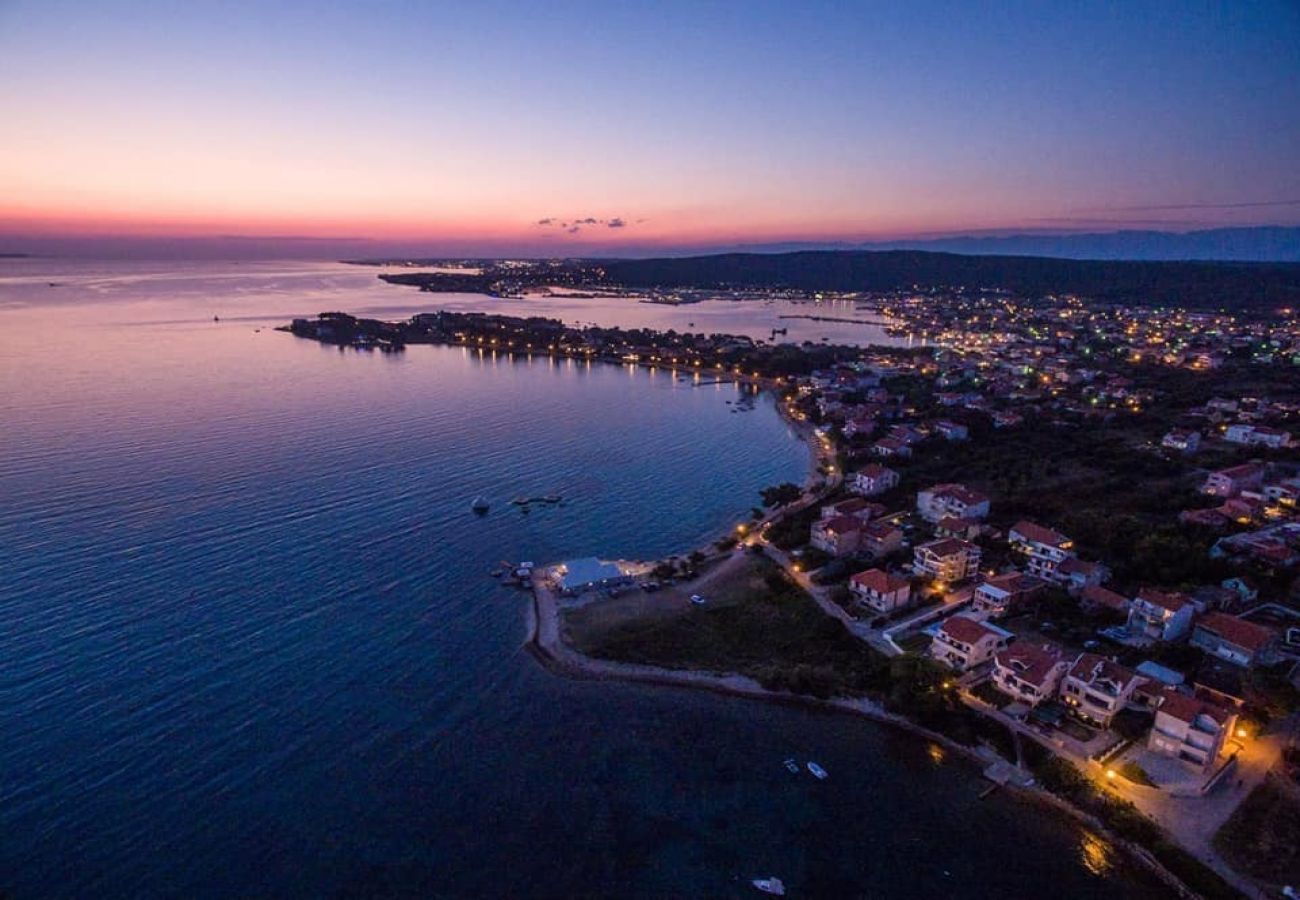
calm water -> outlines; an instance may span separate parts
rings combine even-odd
[[[548,560],[586,554],[649,557],[688,549],[743,516],[761,486],[803,476],[808,456],[763,399],[752,412],[733,413],[734,387],[696,388],[660,374],[415,346],[402,356],[341,352],[266,329],[290,317],[329,308],[388,312],[422,299],[350,267],[297,264],[165,265],[0,261],[0,801],[0,891],[19,896],[754,896],[747,879],[776,873],[796,896],[957,897],[1152,895],[1153,891],[1093,836],[998,795],[981,802],[975,773],[911,738],[845,717],[694,692],[558,680],[523,652],[526,600],[485,575],[500,558]],[[782,758],[818,758],[833,774],[826,784],[787,775]],[[556,492],[568,502],[522,515],[507,498]],[[496,502],[484,519],[466,511],[477,493]]]

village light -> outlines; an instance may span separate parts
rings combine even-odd
[[[1247,729],[1244,727],[1238,727],[1236,734],[1238,738],[1246,738],[1248,735]]]
[[[1106,778],[1111,781],[1113,781],[1117,775],[1116,770],[1112,768],[1108,768],[1106,771]]]

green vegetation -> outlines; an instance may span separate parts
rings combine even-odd
[[[788,482],[766,488],[761,491],[763,505],[767,507],[780,507],[795,501],[802,496],[802,488],[795,484]]]
[[[1013,698],[1002,691],[991,681],[984,681],[971,690],[972,694],[981,700],[999,709],[1004,707],[1013,702]]]
[[[749,557],[746,573],[731,584],[711,593],[710,603],[669,618],[629,622],[581,640],[578,647],[590,656],[671,668],[742,674],[753,678],[765,687],[823,698],[839,695],[859,695],[884,686],[889,676],[886,661],[847,632],[839,622],[828,617],[767,558]]]
[[[1272,781],[1266,780],[1249,795],[1215,836],[1214,846],[1234,868],[1265,881],[1281,884],[1294,884],[1300,881],[1300,802]]]

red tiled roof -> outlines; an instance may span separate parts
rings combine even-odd
[[[1276,637],[1275,632],[1268,628],[1228,614],[1217,612],[1211,612],[1201,618],[1197,624],[1197,628],[1202,628],[1237,646],[1252,652],[1257,652],[1267,647]]]
[[[995,664],[1000,668],[1009,669],[1020,679],[1037,687],[1043,687],[1052,669],[1061,662],[1061,652],[1059,647],[1045,643],[1040,645],[1025,641],[1015,643],[995,656]]]
[[[955,538],[944,538],[923,544],[916,549],[925,550],[939,557],[945,557],[967,552],[973,545],[966,541]]]
[[[863,523],[858,519],[854,517],[845,515],[841,515],[830,519],[825,522],[823,526],[823,531],[834,534],[844,534],[861,530]]]
[[[1121,665],[1096,654],[1088,653],[1082,653],[1068,672],[1070,676],[1084,681],[1088,683],[1093,683],[1100,679],[1108,679],[1124,684],[1137,677],[1133,671]]]
[[[941,625],[940,630],[953,639],[966,643],[974,644],[986,636],[999,634],[998,632],[981,621],[958,614],[950,617]]]
[[[1157,708],[1158,712],[1166,714],[1186,723],[1194,724],[1199,716],[1204,715],[1224,726],[1233,714],[1222,707],[1204,700],[1166,688],[1163,692],[1161,703]]]
[[[1098,585],[1091,585],[1084,588],[1080,595],[1088,603],[1122,612],[1127,609],[1129,602],[1128,598]]]
[[[1178,592],[1168,592],[1147,588],[1139,590],[1138,599],[1175,613],[1192,602],[1186,595]]]
[[[851,579],[852,584],[880,594],[888,594],[908,586],[909,582],[905,579],[897,577],[877,568],[864,571],[853,575]]]
[[[1053,546],[1069,543],[1070,539],[1064,535],[1052,529],[1023,519],[1012,528],[1012,532],[1020,534],[1026,540]]]

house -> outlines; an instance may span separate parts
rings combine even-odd
[[[1068,557],[1056,567],[1056,581],[1064,587],[1069,594],[1076,595],[1088,587],[1099,586],[1110,578],[1110,570],[1102,563],[1081,560],[1075,557]]]
[[[1247,446],[1264,446],[1275,449],[1284,448],[1291,446],[1291,433],[1274,428],[1241,423],[1231,425],[1227,428],[1223,438],[1229,442]]]
[[[1084,653],[1078,657],[1062,680],[1060,692],[1061,699],[1078,717],[1107,728],[1114,716],[1126,707],[1142,679],[1130,669],[1096,654]]]
[[[877,568],[855,574],[850,578],[849,587],[851,593],[857,601],[879,613],[889,613],[908,605],[911,599],[911,586],[908,580],[890,574]]]
[[[1057,568],[1066,559],[1073,556],[1073,540],[1052,529],[1028,521],[1022,520],[1012,527],[1008,536],[1012,549],[1026,557],[1029,573],[1050,581],[1058,581]]]
[[[861,520],[852,516],[840,515],[813,523],[810,534],[810,543],[815,548],[836,557],[848,555],[858,550],[861,530],[864,524]]]
[[[859,435],[869,435],[876,429],[876,421],[874,417],[869,415],[858,415],[847,420],[843,427],[843,433],[846,438],[852,438]]]
[[[1038,579],[1019,572],[1010,572],[985,579],[974,590],[972,608],[974,613],[993,618],[1001,618],[1039,590],[1044,583]]]
[[[1164,436],[1161,443],[1162,447],[1180,452],[1189,454],[1197,452],[1200,446],[1201,436],[1197,430],[1174,428]]]
[[[892,457],[909,458],[913,452],[911,446],[905,442],[893,437],[884,437],[872,445],[871,452],[875,455],[886,458]]]
[[[1207,772],[1214,766],[1235,726],[1236,716],[1231,710],[1212,702],[1166,688],[1162,692],[1148,740],[1148,749],[1186,762],[1200,772]]]
[[[991,624],[962,614],[956,614],[945,620],[937,630],[929,648],[930,657],[958,671],[965,671],[989,661],[999,651],[1007,647],[1013,637],[1009,632]]]
[[[828,519],[840,516],[849,516],[855,518],[864,523],[870,521],[885,512],[885,507],[880,504],[871,502],[859,497],[853,497],[831,504],[822,505],[819,518]]]
[[[1233,576],[1221,582],[1221,586],[1234,592],[1239,596],[1241,604],[1251,603],[1257,600],[1259,595],[1258,588],[1247,578],[1243,576]]]
[[[947,516],[978,520],[984,519],[989,513],[989,498],[960,484],[940,484],[918,493],[917,500],[917,510],[927,522],[936,523]]]
[[[1059,685],[1070,665],[1070,660],[1064,658],[1060,648],[1049,643],[1038,644],[1028,641],[1019,641],[995,654],[992,678],[998,688],[1018,701],[1026,703],[1031,707],[1055,696]]]
[[[964,539],[973,539],[981,532],[981,525],[976,521],[969,519],[947,516],[942,519],[937,523],[935,531],[938,537],[954,537]]]
[[[897,472],[887,467],[873,463],[864,467],[854,475],[849,488],[855,493],[865,496],[872,496],[886,492],[897,486],[899,482],[899,476]]]
[[[1160,641],[1175,641],[1187,635],[1196,609],[1190,598],[1183,594],[1143,588],[1132,602],[1129,609],[1128,626],[1130,635]]]
[[[1277,637],[1273,629],[1221,612],[1210,612],[1196,622],[1190,643],[1224,660],[1240,666],[1250,667],[1257,662],[1268,662]]]
[[[977,574],[981,551],[978,546],[970,542],[953,538],[943,538],[917,546],[914,551],[913,567],[915,572],[926,575],[937,581],[950,584],[963,581]]]
[[[859,540],[859,550],[868,553],[874,559],[879,559],[902,548],[904,544],[904,535],[901,529],[885,521],[874,521],[864,526],[861,530]]]
[[[1079,594],[1081,607],[1086,611],[1093,614],[1105,612],[1117,613],[1127,618],[1131,603],[1130,599],[1099,585],[1093,585],[1084,588]]]
[[[1022,414],[1012,411],[999,411],[992,414],[992,420],[994,427],[1000,429],[1019,425],[1023,420]]]
[[[1264,464],[1259,462],[1251,462],[1213,472],[1208,475],[1200,490],[1206,494],[1226,498],[1234,497],[1246,490],[1261,487],[1266,470]]]
[[[966,441],[969,437],[969,430],[965,425],[947,420],[942,420],[935,423],[934,428],[935,432],[949,441]]]

